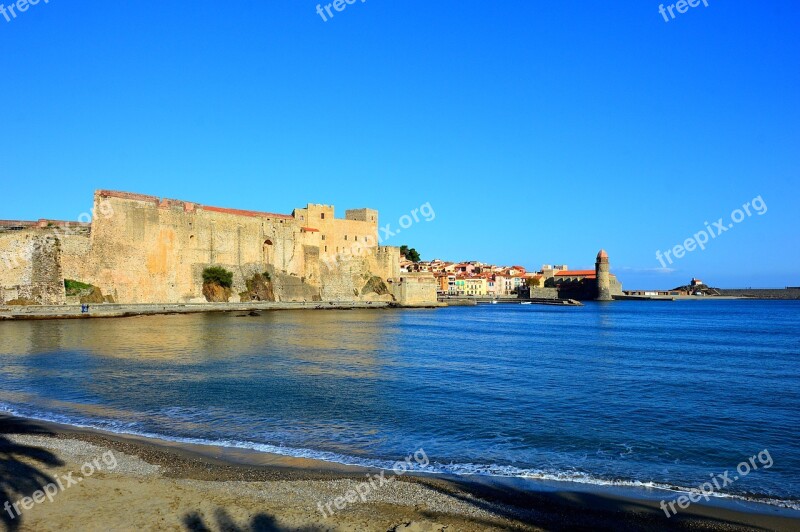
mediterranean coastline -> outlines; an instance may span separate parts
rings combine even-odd
[[[579,307],[508,304],[385,310],[365,302],[358,308],[315,313],[274,310],[181,313],[113,319],[10,320],[3,323],[5,369],[0,377],[0,410],[7,414],[0,427],[32,426],[66,439],[96,442],[95,458],[110,449],[150,460],[150,465],[182,463],[174,454],[191,453],[194,473],[146,476],[156,495],[132,509],[152,505],[162,527],[182,528],[188,518],[207,524],[225,516],[243,525],[255,516],[256,501],[283,528],[390,530],[414,522],[424,530],[450,526],[458,530],[575,528],[599,521],[611,528],[738,529],[755,526],[789,531],[800,517],[799,489],[792,475],[798,461],[790,433],[797,414],[791,401],[783,405],[743,402],[716,431],[685,432],[695,421],[678,417],[681,411],[703,412],[701,426],[731,410],[716,398],[746,385],[760,387],[756,396],[771,396],[776,381],[763,379],[765,370],[745,355],[752,348],[771,354],[773,371],[791,371],[791,339],[799,325],[797,302],[717,299],[656,304],[641,301],[587,302]],[[673,516],[666,516],[661,505],[684,495],[701,496],[694,479],[732,467],[759,450],[735,420],[762,428],[775,464]],[[382,471],[391,474],[395,462],[422,450],[431,460],[388,485],[371,489],[376,501],[343,502],[356,486]],[[6,444],[25,451],[17,456],[43,480],[55,470],[41,452],[59,453],[51,440],[8,440]],[[21,524],[34,530],[39,519],[79,519],[82,504],[58,505],[56,500],[21,513]],[[687,319],[710,334],[704,341],[674,339],[669,333]],[[176,490],[172,476],[195,483],[190,494],[183,487],[168,511],[161,504],[162,490]],[[718,360],[726,360],[728,387],[703,387],[702,381],[717,370]],[[694,364],[693,388],[682,388],[668,376]],[[731,451],[707,459],[707,447],[723,434]],[[741,319],[771,333],[731,336]],[[86,479],[82,486],[107,493],[106,473]],[[148,528],[156,525],[120,512],[118,519]],[[127,506],[127,495],[109,498],[109,507]],[[678,395],[682,403],[666,407],[659,398]],[[301,484],[287,486],[253,484],[271,479]],[[498,358],[485,355],[495,343],[504,347]],[[656,345],[652,356],[631,346]],[[538,358],[530,359],[530,341],[536,341]],[[77,471],[66,459],[57,471]],[[574,331],[566,344],[559,329]],[[598,397],[613,397],[597,411]],[[102,514],[102,523],[115,523],[115,516]],[[280,493],[267,505],[265,493]],[[611,369],[613,377],[593,378]]]
[[[300,2],[160,3],[0,0],[0,67],[9,97],[0,117],[2,205],[0,212],[0,532],[499,532],[800,531],[800,209],[800,76],[799,2],[610,2],[592,8],[577,2],[467,4],[339,0],[308,6]]]
[[[511,479],[418,475],[395,479],[373,497],[327,519],[321,518],[316,501],[331,499],[356,488],[368,475],[378,475],[381,470],[204,445],[182,444],[0,415],[0,440],[33,455],[49,453],[58,460],[58,467],[42,468],[41,475],[53,475],[60,470],[79,470],[82,462],[111,450],[118,463],[114,471],[92,478],[92,489],[63,492],[58,502],[32,511],[20,530],[38,530],[53,521],[69,528],[93,529],[82,516],[86,512],[103,521],[104,528],[181,529],[197,530],[216,526],[249,526],[254,530],[444,530],[538,530],[594,528],[645,530],[664,525],[657,499],[671,493],[648,489],[592,488],[568,482],[522,482]],[[670,524],[673,530],[751,530],[755,528],[788,531],[796,529],[797,515],[767,505],[732,503],[719,499],[710,505],[698,504]],[[34,459],[22,459],[11,467],[38,465]],[[122,511],[116,499],[126,500]]]

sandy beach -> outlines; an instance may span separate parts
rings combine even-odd
[[[228,449],[174,444],[135,437],[127,437],[10,417],[0,417],[0,504],[17,502],[18,517],[12,509],[4,511],[0,520],[9,530],[32,531],[63,530],[359,530],[382,531],[611,529],[616,530],[688,529],[695,530],[797,530],[798,521],[779,515],[737,512],[732,510],[695,505],[667,521],[655,502],[573,491],[531,492],[491,483],[461,479],[427,478],[384,474],[385,485],[378,480],[379,471],[265,454],[235,452]],[[353,496],[369,477],[373,487],[363,500]],[[48,495],[43,490],[49,484],[61,486]]]

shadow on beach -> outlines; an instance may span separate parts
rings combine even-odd
[[[185,515],[183,519],[183,523],[187,531],[194,532],[210,532],[215,529],[224,532],[318,532],[324,529],[313,527],[291,528],[280,527],[277,523],[275,517],[265,513],[258,514],[251,519],[250,523],[241,526],[235,523],[230,515],[224,509],[218,509],[215,513],[216,528],[211,528],[199,513],[195,512]]]
[[[10,439],[9,435],[42,435],[53,436],[53,433],[32,422],[0,415],[0,521],[8,531],[16,530],[20,527],[23,516],[12,516],[5,507],[6,502],[12,504],[40,489],[54,480],[49,475],[28,462],[36,463],[52,467],[64,465],[62,461],[55,455],[47,450],[36,447],[17,444]]]
[[[742,522],[728,516],[722,511],[700,515],[688,513],[667,519],[658,506],[600,494],[572,492],[536,492],[504,485],[502,486],[449,479],[445,482],[436,480],[417,479],[416,482],[505,520],[505,526],[510,530],[526,530],[571,531],[576,530],[597,531],[705,530],[716,531],[790,530],[774,523]],[[222,531],[227,532],[317,532],[331,529],[312,525],[298,528],[280,526],[273,515],[262,513],[255,516],[248,522],[239,526],[223,508],[214,512],[214,522],[208,521],[198,512],[187,513],[182,520],[187,531],[200,532]],[[469,518],[470,530],[495,529],[501,525],[496,519]],[[433,510],[416,509],[417,517],[432,522],[440,521],[443,515]],[[388,530],[401,529],[399,525]]]
[[[772,530],[772,527],[763,527],[729,518],[726,511],[708,511],[701,515],[690,513],[679,514],[668,519],[657,504],[650,505],[632,500],[599,494],[570,491],[560,492],[537,492],[506,486],[500,486],[450,478],[446,483],[419,480],[430,488],[518,524],[530,525],[548,530],[616,530],[637,531],[664,530]],[[422,516],[435,519],[435,513],[423,511]]]

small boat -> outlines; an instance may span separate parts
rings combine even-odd
[[[530,305],[533,303],[529,301],[525,301],[520,303],[522,305]]]

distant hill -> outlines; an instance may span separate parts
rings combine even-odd
[[[699,284],[694,286],[689,285],[685,285],[677,287],[672,290],[677,291],[684,291],[693,294],[699,292],[705,295],[716,296],[721,295],[719,289],[711,287],[705,284]]]

